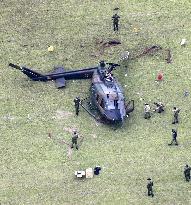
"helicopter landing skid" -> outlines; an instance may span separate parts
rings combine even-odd
[[[97,115],[98,114],[94,112],[94,113],[90,110],[92,110],[96,111],[91,107],[91,103],[90,102],[86,102],[87,106],[86,106],[83,104],[86,99],[84,100],[82,100],[80,104],[83,109],[92,117],[98,122],[99,122],[100,124],[101,120]]]

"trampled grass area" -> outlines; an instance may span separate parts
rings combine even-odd
[[[191,152],[190,132],[191,126],[190,102],[191,98],[182,96],[185,90],[191,91],[191,61],[189,57],[190,51],[191,21],[190,0],[181,1],[135,0],[128,1],[74,0],[55,1],[47,0],[17,0],[0,1],[0,101],[0,121],[1,135],[0,139],[1,161],[0,174],[1,178],[0,189],[0,204],[7,204],[141,204],[180,204],[191,204],[190,183],[186,183],[183,176],[183,168],[186,163],[191,164],[190,156]],[[114,72],[124,88],[127,99],[135,99],[136,109],[126,121],[122,128],[115,130],[111,127],[97,123],[86,113],[82,111],[77,119],[74,114],[73,99],[77,94],[81,97],[88,97],[90,81],[83,81],[67,82],[67,87],[62,90],[57,90],[52,82],[47,83],[33,82],[17,71],[12,70],[8,66],[9,62],[34,68],[43,73],[51,71],[54,65],[63,65],[69,70],[95,65],[102,59],[112,62],[120,62],[120,57],[123,52],[128,50],[134,54],[138,54],[148,45],[162,45],[163,51],[153,56],[146,56],[128,62],[128,76],[125,78],[126,70],[124,66]],[[73,150],[71,157],[67,157],[68,151],[67,145],[63,144],[62,139],[70,143],[71,135],[67,130],[76,127],[85,138],[79,151]],[[144,102],[152,103],[159,98],[166,106],[166,112],[161,115],[154,114],[148,121],[143,118],[143,106]],[[172,106],[181,107],[180,123],[177,127],[180,146],[176,147],[167,147],[171,139],[172,119]],[[99,164],[102,168],[101,174],[92,179],[82,180],[76,180],[73,171],[95,166]],[[122,45],[106,49],[103,55],[100,55],[95,41],[114,38],[122,41]],[[116,34],[112,30],[111,16],[115,7],[120,7],[120,32]],[[146,185],[148,176],[154,180],[154,186],[155,198],[146,197]],[[167,64],[165,60],[165,49],[171,49],[172,55],[172,64]],[[164,81],[158,84],[154,81],[159,70],[164,71]],[[180,42],[183,37],[189,41],[187,47],[181,47]],[[47,51],[48,45],[52,45],[56,48],[52,54]],[[48,132],[52,133],[52,139],[48,138]]]

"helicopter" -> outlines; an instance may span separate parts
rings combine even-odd
[[[123,122],[126,117],[134,110],[134,100],[129,101],[126,105],[124,94],[121,86],[111,72],[117,67],[121,65],[113,63],[105,63],[104,61],[100,61],[97,67],[91,67],[83,69],[69,71],[65,71],[63,67],[55,67],[55,69],[52,73],[46,74],[41,74],[28,68],[19,66],[11,63],[8,65],[13,68],[18,69],[34,81],[42,81],[46,82],[47,81],[54,80],[58,89],[62,88],[66,86],[66,80],[85,79],[91,79],[91,89],[90,104],[94,105],[99,112],[101,116],[101,118],[110,123],[114,123]],[[91,116],[98,120],[98,119],[83,103],[83,99],[80,102],[81,107],[85,109]]]

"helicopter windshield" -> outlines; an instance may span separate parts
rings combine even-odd
[[[107,94],[107,98],[106,104],[107,106],[105,107],[109,110],[118,109],[118,99],[110,94]]]

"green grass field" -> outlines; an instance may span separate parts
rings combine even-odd
[[[1,130],[0,145],[0,204],[12,205],[19,204],[62,204],[66,205],[119,204],[137,205],[142,204],[176,205],[191,204],[191,183],[186,183],[183,174],[183,168],[186,163],[191,164],[191,143],[190,104],[191,96],[183,97],[184,90],[191,91],[191,60],[189,56],[191,52],[190,42],[191,30],[191,5],[190,0],[154,0],[121,0],[117,1],[101,0],[54,0],[0,0],[0,126]],[[21,73],[8,67],[9,62],[34,68],[39,72],[46,73],[52,70],[54,65],[62,65],[69,70],[96,65],[102,58],[109,62],[121,63],[124,65],[114,72],[124,89],[127,99],[134,99],[136,108],[129,118],[125,122],[122,128],[115,130],[110,126],[98,124],[85,112],[81,110],[79,117],[75,117],[73,99],[78,95],[83,98],[89,96],[90,81],[68,81],[65,89],[57,90],[53,82],[44,83],[30,81]],[[125,77],[126,71],[125,66],[120,60],[121,54],[127,50],[131,53],[138,54],[146,47],[152,45],[161,45],[164,50],[152,56],[148,55],[128,62],[128,76]],[[166,106],[166,112],[160,115],[155,113],[150,120],[144,120],[143,115],[143,106],[146,101],[151,104],[159,98]],[[81,180],[76,180],[73,171],[95,166],[99,164],[102,168],[101,174],[91,179]],[[71,142],[71,136],[70,129],[75,128],[85,137],[79,151],[68,152],[68,148],[62,141]],[[100,55],[96,42],[113,38],[120,40],[122,44],[118,46],[105,49],[104,54]],[[111,17],[114,13],[114,7],[119,7],[120,23],[120,30],[117,34],[112,31],[112,24]],[[179,126],[172,126],[172,106],[181,107],[180,122]],[[180,146],[176,147],[167,145],[171,140],[171,128],[178,128],[178,139]],[[149,176],[153,179],[155,198],[147,197],[146,183]],[[172,55],[172,64],[167,64],[165,60],[165,49],[171,49]],[[164,72],[164,81],[158,84],[154,81],[159,70]],[[180,42],[183,37],[189,41],[187,47],[181,47]],[[48,45],[53,45],[55,49],[52,53],[47,51]],[[48,138],[48,132],[52,133],[52,139]],[[145,100],[140,102],[140,96]],[[138,33],[134,32],[137,27]]]

